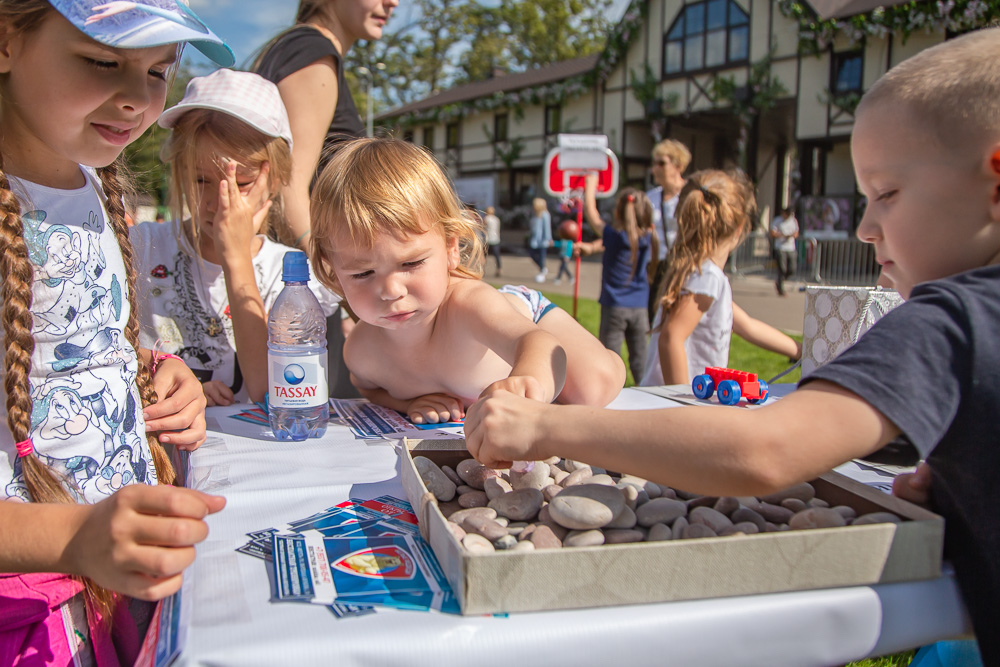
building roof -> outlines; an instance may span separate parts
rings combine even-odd
[[[500,92],[513,91],[560,81],[588,72],[595,67],[600,54],[594,54],[517,73],[499,76],[485,80],[462,85],[378,115],[379,119],[396,117],[405,114],[476,99]]]
[[[865,13],[880,7],[890,7],[902,4],[907,0],[807,0],[808,4],[814,9],[820,19],[838,19]]]

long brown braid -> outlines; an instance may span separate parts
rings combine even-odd
[[[133,261],[133,249],[129,237],[124,208],[125,188],[119,176],[119,168],[122,158],[98,171],[107,200],[106,204],[111,224],[116,234],[126,272],[127,291],[130,308],[129,318],[125,328],[125,336],[137,355],[139,348],[138,340],[139,332],[139,325],[136,283],[136,278]],[[147,439],[156,471],[158,482],[168,484],[174,483],[176,474],[164,449],[156,438],[156,434],[147,432]],[[158,398],[152,385],[152,377],[146,365],[138,361],[136,382],[144,408],[157,402]]]
[[[678,299],[688,277],[700,268],[722,243],[745,235],[756,206],[752,185],[742,172],[727,172],[719,170],[703,170],[692,175],[680,192],[676,216],[678,224],[677,237],[669,252],[666,286],[661,302],[662,312],[659,330],[667,319],[669,312]]]

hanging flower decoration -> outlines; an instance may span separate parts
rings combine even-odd
[[[840,19],[818,19],[814,11],[803,0],[779,0],[778,4],[781,14],[799,23],[799,52],[809,54],[817,54],[831,45],[836,37],[843,35],[853,44],[859,43],[866,37],[883,38],[890,34],[900,34],[904,40],[912,33],[922,29],[927,33],[962,32],[981,27],[1000,17],[1000,0],[914,0],[890,7],[878,7],[869,12]]]

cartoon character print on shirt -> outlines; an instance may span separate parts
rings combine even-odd
[[[46,211],[34,210],[22,216],[30,260],[35,268],[34,299],[40,310],[33,313],[36,354],[31,392],[33,403],[30,434],[37,456],[60,478],[78,501],[97,502],[128,483],[156,483],[155,470],[150,462],[139,413],[141,405],[135,381],[137,356],[124,337],[124,277],[110,271],[100,244],[108,241],[102,212],[90,212],[83,224],[45,224]],[[12,479],[5,489],[7,497],[28,500],[19,459],[15,460]]]
[[[221,315],[214,310],[198,264],[202,259],[180,249],[175,255],[172,269],[162,263],[154,267],[142,278],[149,286],[149,292],[158,302],[152,311],[165,313],[153,316],[155,332],[163,350],[181,356],[201,382],[219,379],[233,383],[234,377],[219,378],[216,373],[220,368],[235,368],[235,336],[228,303],[223,305]],[[262,267],[255,266],[257,285],[261,285],[264,280]]]
[[[34,313],[34,333],[48,333],[59,336],[71,336],[82,328],[106,323],[113,313],[116,319],[121,315],[122,291],[116,275],[109,286],[105,287],[98,282],[107,267],[107,262],[94,231],[104,225],[96,221],[97,213],[90,212],[88,221],[83,228],[88,233],[82,234],[61,224],[50,225],[43,229],[42,224],[47,217],[44,211],[34,210],[23,215],[25,239],[30,259],[35,266],[36,289],[50,292],[50,296],[43,295],[42,301],[54,303],[48,310]]]
[[[143,447],[133,423],[130,429],[112,423],[107,414],[101,414],[104,404],[87,393],[95,387],[86,387],[87,381],[99,381],[96,375],[89,373],[90,378],[83,377],[84,383],[74,381],[79,375],[51,379],[33,390],[33,401],[31,437],[36,447],[36,454],[56,475],[64,480],[64,485],[78,502],[94,502],[131,483],[156,484],[155,470],[143,457]],[[62,458],[56,455],[60,446],[74,438],[102,439],[104,444],[104,454],[100,461],[88,456],[79,455]],[[19,458],[15,463],[13,479],[6,489],[6,495],[27,500]],[[134,398],[130,397],[127,402],[134,403]]]

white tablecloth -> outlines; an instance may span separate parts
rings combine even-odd
[[[372,615],[337,619],[324,607],[298,603],[272,603],[268,569],[263,561],[233,551],[247,541],[246,532],[284,524],[353,497],[372,498],[385,493],[405,498],[398,476],[399,459],[392,443],[355,440],[347,428],[332,425],[323,439],[297,443],[277,443],[266,429],[230,418],[239,408],[209,409],[210,440],[191,456],[189,478],[192,487],[226,496],[227,508],[209,518],[210,533],[188,574],[193,605],[186,646],[178,665],[385,665],[441,667],[460,664],[509,666],[582,664],[761,665],[832,665],[961,636],[971,631],[952,575],[929,581],[708,600],[567,611],[512,614],[507,617],[472,617],[382,609]],[[642,409],[669,405],[669,400],[626,389],[612,407]]]

